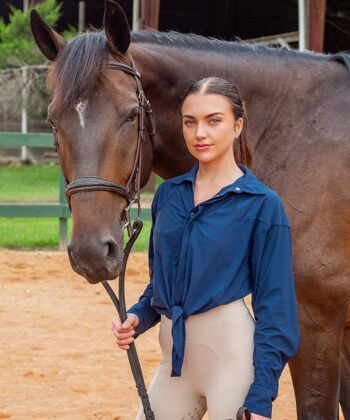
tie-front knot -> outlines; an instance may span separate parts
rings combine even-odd
[[[176,305],[172,307],[172,317],[173,323],[177,321],[182,315],[183,314],[183,310],[181,306]]]
[[[185,337],[185,329],[183,311],[183,307],[176,305],[171,308],[172,310],[172,335],[173,339],[172,360],[172,371],[171,376],[181,376],[181,370],[183,362],[184,357]]]

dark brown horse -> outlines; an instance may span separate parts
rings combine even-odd
[[[350,140],[350,58],[345,54],[329,56],[212,40],[197,36],[174,33],[142,32],[133,34],[130,43],[130,31],[124,14],[117,5],[108,1],[104,22],[105,36],[98,32],[86,33],[67,43],[35,14],[32,18],[32,28],[37,44],[45,56],[53,62],[48,77],[53,99],[49,107],[49,116],[56,127],[63,170],[68,180],[83,176],[95,175],[120,183],[126,182],[134,162],[137,133],[136,117],[138,110],[135,81],[127,73],[106,69],[106,62],[112,58],[129,65],[131,55],[142,76],[142,84],[155,114],[157,135],[153,141],[147,136],[142,155],[142,185],[146,184],[152,169],[165,179],[188,171],[194,162],[182,139],[179,106],[180,97],[190,82],[213,75],[233,80],[247,101],[253,156],[253,172],[282,197],[292,226],[294,266],[302,340],[300,351],[289,363],[295,389],[299,419],[336,419],[340,402],[346,418],[350,419]],[[73,269],[92,283],[117,277],[121,266],[122,246],[121,215],[125,202],[122,196],[99,191],[72,195],[73,232],[69,250]]]

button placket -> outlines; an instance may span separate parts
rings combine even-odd
[[[182,238],[181,246],[178,259],[177,272],[175,278],[175,282],[173,290],[173,304],[178,304],[181,302],[184,291],[183,289],[185,281],[186,270],[187,252],[189,244],[191,234],[193,225],[190,221],[186,224]]]
[[[201,204],[192,209],[189,214],[190,218],[192,219],[194,216],[199,215],[202,210],[200,207],[200,206],[202,203]]]

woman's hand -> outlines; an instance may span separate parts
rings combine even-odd
[[[123,324],[121,323],[119,315],[117,314],[112,323],[112,330],[114,334],[116,339],[116,343],[120,349],[127,350],[129,349],[129,345],[134,341],[135,328],[139,325],[139,317],[135,314],[131,313],[127,314],[127,318]]]

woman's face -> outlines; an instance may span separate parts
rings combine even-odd
[[[243,118],[235,120],[230,102],[223,96],[218,94],[195,93],[187,96],[182,106],[183,128],[183,134],[187,147],[192,155],[201,162],[208,162],[213,160],[220,159],[227,154],[233,155],[233,144],[234,140],[240,133],[243,127]]]

